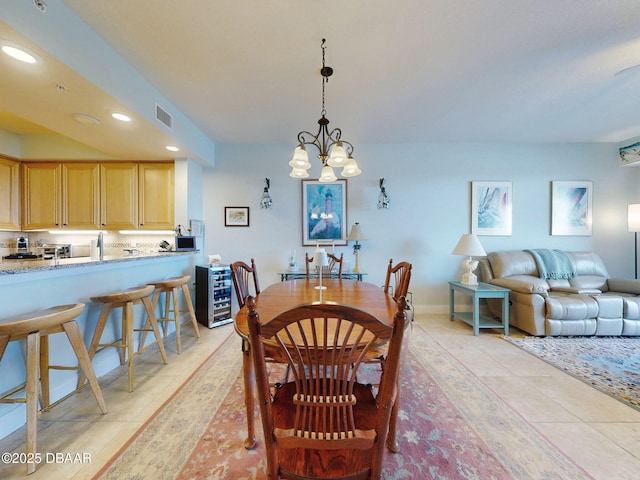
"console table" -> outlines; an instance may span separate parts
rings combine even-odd
[[[281,276],[281,281],[293,280],[298,279],[306,279],[307,276],[305,271],[292,272],[286,271],[284,272],[280,272],[277,274]],[[360,272],[358,273],[352,272],[342,272],[341,278],[362,281],[364,275],[368,274]],[[323,278],[338,278],[337,272],[333,272],[329,274],[323,274]],[[309,278],[318,278],[318,274],[314,272],[309,274]]]
[[[479,328],[499,328],[504,330],[504,335],[508,335],[509,321],[509,289],[503,288],[480,282],[476,285],[466,285],[459,282],[448,282],[450,293],[449,303],[450,309],[450,320],[458,319],[472,326],[473,326],[474,335],[479,335]],[[503,310],[502,313],[502,323],[492,317],[480,314],[479,299],[498,298],[502,299]],[[472,312],[455,312],[454,295],[456,291],[464,295],[472,297]]]

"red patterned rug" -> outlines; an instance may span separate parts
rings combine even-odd
[[[437,345],[421,327],[413,327],[402,375],[402,404],[398,426],[401,448],[398,454],[386,453],[384,464],[384,479],[494,479],[585,478],[582,472],[486,388],[481,382]],[[256,416],[259,444],[253,451],[244,449],[243,444],[246,434],[246,415],[244,407],[239,339],[232,337],[223,344],[194,374],[167,404],[134,436],[126,447],[94,478],[107,479],[234,479],[265,479],[265,458],[257,410]]]

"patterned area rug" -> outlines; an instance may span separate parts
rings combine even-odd
[[[402,373],[402,404],[398,429],[401,442],[401,453],[385,453],[384,476],[385,480],[404,479],[529,479],[552,478],[572,479],[587,478],[580,470],[486,388],[481,382],[437,345],[422,328],[415,326],[410,333],[409,347]],[[98,479],[265,479],[265,456],[261,437],[258,432],[258,447],[250,451],[243,448],[246,431],[239,339],[231,337],[214,353],[167,403],[94,478]],[[256,413],[256,423],[259,433],[260,425]]]
[[[526,337],[522,338],[502,337],[510,342],[561,370],[615,398],[635,408],[640,410],[640,337]]]

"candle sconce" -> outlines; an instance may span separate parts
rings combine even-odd
[[[380,178],[379,182],[380,190],[377,207],[379,209],[388,209],[389,207],[390,199],[388,195],[384,186],[385,180],[384,178]]]

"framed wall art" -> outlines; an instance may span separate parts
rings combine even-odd
[[[508,236],[512,235],[512,183],[500,181],[472,181],[472,206],[471,233],[478,235],[485,235]]]
[[[347,245],[347,183],[344,178],[331,183],[326,183],[315,180],[302,180],[302,242],[304,246],[312,246],[318,244]]]
[[[592,196],[593,182],[589,181],[552,181],[552,198],[551,235],[582,236],[590,236],[592,233]]]
[[[232,227],[249,227],[249,207],[225,207],[225,226]]]

